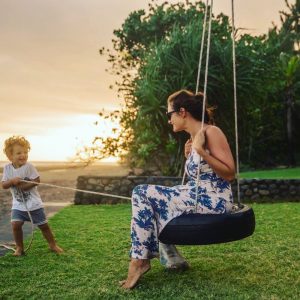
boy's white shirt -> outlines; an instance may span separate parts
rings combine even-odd
[[[32,211],[43,207],[43,203],[39,194],[36,186],[27,191],[23,191],[16,187],[12,186],[10,189],[13,198],[12,205],[12,209],[16,209],[21,211],[25,211],[27,210],[23,202],[23,198],[26,202],[26,204],[29,211]],[[9,180],[15,177],[19,177],[22,179],[29,178],[31,181],[39,177],[39,175],[35,167],[31,163],[27,163],[22,166],[18,168],[15,168],[12,163],[8,163],[10,164],[5,165],[3,169],[3,173],[2,182]]]

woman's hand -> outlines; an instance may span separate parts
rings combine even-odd
[[[205,137],[204,132],[203,130],[199,130],[196,134],[194,138],[192,143],[192,147],[196,150],[199,155],[203,155],[201,154],[205,153],[204,144],[205,146]]]
[[[185,156],[187,159],[191,151],[192,145],[192,140],[190,137],[190,140],[189,138],[185,144],[185,150],[184,154],[185,152]]]
[[[197,133],[194,139],[193,147],[195,147],[200,156],[205,160],[214,171],[216,173],[221,177],[228,181],[234,180],[235,176],[235,166],[233,157],[228,143],[226,137],[222,131],[218,127],[214,126],[209,126],[205,131],[205,135],[201,131]]]

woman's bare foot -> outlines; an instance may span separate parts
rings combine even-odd
[[[135,287],[138,281],[145,273],[149,271],[151,267],[149,259],[131,259],[129,266],[128,274],[127,279],[120,282],[121,287],[125,289],[131,289]]]
[[[14,251],[13,256],[20,256],[25,255],[25,251],[24,253],[23,249],[19,248],[16,248],[15,253]]]
[[[63,253],[65,251],[57,245],[56,245],[52,247],[50,247],[50,249],[51,251],[56,253],[59,254]]]

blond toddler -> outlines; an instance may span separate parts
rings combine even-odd
[[[56,253],[62,253],[63,249],[58,246],[55,240],[52,232],[49,226],[44,210],[42,201],[37,189],[37,183],[41,182],[39,175],[36,169],[32,164],[27,162],[28,158],[28,153],[30,149],[30,144],[23,136],[12,136],[5,141],[4,152],[10,162],[3,167],[2,187],[5,189],[10,189],[12,196],[12,202],[11,221],[13,234],[16,245],[16,249],[13,255],[18,256],[24,255],[23,232],[22,227],[25,221],[30,221],[29,210],[33,223],[39,227],[51,250]],[[22,180],[30,181],[32,182],[22,182]]]

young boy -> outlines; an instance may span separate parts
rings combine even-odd
[[[23,234],[22,227],[25,221],[31,221],[27,209],[30,213],[34,224],[38,226],[49,245],[50,250],[56,253],[60,253],[64,251],[57,245],[45,215],[43,204],[35,184],[40,182],[39,174],[33,165],[27,162],[28,158],[28,153],[30,149],[30,144],[23,136],[12,136],[5,141],[4,152],[11,163],[6,164],[3,170],[2,187],[6,189],[10,188],[13,197],[11,219],[13,233],[16,245],[16,249],[13,255],[18,256],[24,255]],[[32,183],[22,182],[21,180],[33,181]]]

